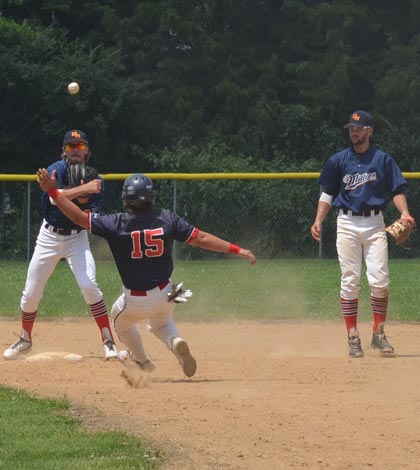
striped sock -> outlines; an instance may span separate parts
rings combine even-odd
[[[341,310],[346,326],[348,334],[351,328],[357,328],[358,303],[358,299],[345,299],[341,297],[340,298]]]
[[[102,337],[103,341],[111,339],[113,342],[113,336],[111,330],[107,308],[103,300],[101,300],[94,304],[89,305],[91,313],[95,320],[101,332]]]
[[[371,305],[373,313],[373,332],[375,332],[379,324],[385,322],[386,320],[388,304],[388,296],[382,298],[378,297],[375,297],[371,295],[370,300]]]

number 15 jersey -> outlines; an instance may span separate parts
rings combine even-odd
[[[104,238],[108,243],[123,283],[126,288],[134,290],[150,290],[169,278],[173,271],[172,248],[174,240],[187,243],[198,234],[198,229],[191,225],[172,211],[165,209],[154,208],[143,212],[121,213],[109,215],[89,214],[90,233]]]

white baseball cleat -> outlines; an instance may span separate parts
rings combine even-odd
[[[132,354],[130,351],[126,350],[120,350],[117,355],[118,360],[124,363],[127,361],[132,359]]]
[[[187,377],[191,377],[195,374],[197,367],[196,361],[190,352],[189,347],[186,341],[179,337],[178,337],[173,340],[172,349],[173,352],[177,358],[182,368],[184,373]]]
[[[151,359],[147,359],[147,360],[143,362],[135,361],[135,362],[139,368],[143,371],[151,373],[152,372],[156,369],[156,365],[155,364]]]
[[[118,351],[118,360],[128,367],[134,366],[139,367],[142,371],[152,373],[156,368],[155,363],[149,358],[142,362],[138,361],[134,359],[131,351],[126,350]]]
[[[3,356],[4,360],[15,360],[20,358],[21,356],[30,352],[32,348],[32,341],[28,341],[21,337],[11,346],[4,351]]]
[[[103,345],[104,349],[105,360],[113,359],[114,358],[118,358],[118,350],[115,343],[111,340],[106,340]]]

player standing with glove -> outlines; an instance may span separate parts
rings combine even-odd
[[[22,314],[22,326],[21,335],[18,341],[4,351],[3,357],[7,360],[17,359],[23,354],[27,354],[32,348],[32,331],[46,283],[53,272],[60,259],[65,258],[75,277],[84,298],[100,330],[104,349],[105,359],[116,358],[118,353],[111,330],[107,308],[104,302],[102,293],[96,283],[96,269],[86,230],[73,222],[65,216],[48,196],[44,193],[42,197],[43,220],[37,240],[35,250],[28,268],[27,277],[20,305]],[[62,159],[51,164],[48,168],[49,173],[55,172],[58,186],[65,189],[60,189],[64,197],[71,199],[83,210],[98,213],[103,197],[103,184],[99,178],[81,185],[81,181],[74,181],[80,175],[86,177],[85,167],[90,155],[87,135],[81,130],[71,130],[66,133],[63,140]],[[76,184],[80,186],[71,187]]]
[[[186,377],[192,377],[196,371],[196,362],[191,354],[187,342],[180,337],[173,319],[175,304],[172,300],[185,301],[188,293],[182,291],[182,285],[175,285],[175,290],[170,279],[173,270],[172,247],[174,240],[216,252],[233,253],[240,257],[249,259],[252,265],[257,262],[253,253],[196,228],[170,210],[154,208],[155,194],[153,182],[145,175],[135,174],[125,180],[122,192],[122,201],[127,212],[110,215],[86,214],[70,201],[62,196],[55,187],[54,180],[45,169],[39,169],[38,180],[42,189],[52,197],[61,211],[77,224],[106,239],[109,245],[123,283],[123,293],[115,302],[111,311],[115,329],[120,339],[128,348],[128,354],[143,371],[152,372],[156,366],[145,351],[138,326],[139,321],[149,319],[149,330],[169,348],[178,360]],[[173,299],[173,290],[179,298]]]
[[[323,191],[319,200],[315,221],[311,228],[312,235],[319,243],[322,224],[332,205],[338,209],[337,228],[337,249],[341,273],[340,303],[348,334],[349,353],[351,357],[363,357],[363,351],[357,327],[358,302],[362,261],[365,261],[370,292],[370,300],[373,313],[373,332],[371,346],[385,355],[393,354],[394,349],[387,339],[384,329],[387,314],[389,281],[388,254],[388,247],[382,211],[387,207],[390,197],[403,218],[414,224],[414,220],[409,213],[405,192],[406,182],[397,163],[391,156],[370,144],[370,139],[373,133],[373,120],[371,115],[365,111],[355,111],[350,117],[349,122],[343,127],[348,128],[351,146],[337,153],[329,158],[320,174],[319,183]]]

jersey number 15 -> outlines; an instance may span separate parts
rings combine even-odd
[[[147,229],[143,231],[135,231],[131,232],[131,236],[133,244],[133,249],[131,255],[132,258],[143,258],[143,256],[150,257],[158,257],[162,255],[164,251],[164,243],[162,238],[156,238],[163,235],[163,231],[162,227],[157,229]],[[143,232],[143,238],[141,235]]]

